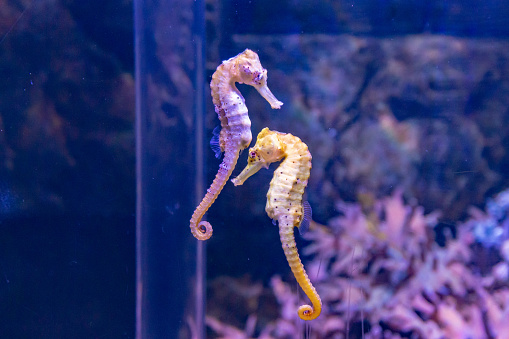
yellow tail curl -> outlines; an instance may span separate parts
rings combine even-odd
[[[266,211],[270,218],[278,221],[281,242],[288,263],[298,283],[311,301],[313,306],[307,305],[300,306],[298,310],[299,317],[304,320],[313,320],[320,315],[322,307],[321,299],[306,273],[297,251],[294,234],[294,228],[306,224],[302,199],[303,194],[310,175],[311,163],[311,155],[306,144],[302,142],[299,138],[289,134],[282,133],[264,128],[258,135],[256,145],[249,150],[248,166],[232,181],[235,185],[242,185],[244,181],[258,171],[262,167],[266,168],[273,162],[284,160],[275,171],[267,196]]]

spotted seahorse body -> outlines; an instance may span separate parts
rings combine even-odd
[[[214,73],[210,84],[212,97],[215,108],[221,123],[221,131],[219,135],[219,145],[221,152],[224,152],[224,157],[214,180],[201,202],[194,212],[190,221],[191,232],[198,240],[208,240],[212,234],[212,227],[209,222],[200,220],[215,200],[229,178],[236,164],[240,151],[248,147],[252,140],[251,125],[244,99],[234,83],[242,83],[253,86],[270,104],[272,108],[280,108],[283,103],[276,99],[267,86],[267,70],[261,66],[258,55],[247,48],[244,52],[223,62]]]
[[[264,128],[258,135],[256,145],[249,150],[248,166],[232,181],[236,186],[243,184],[245,180],[258,171],[261,167],[267,168],[270,163],[284,159],[280,165],[274,172],[267,195],[266,211],[270,218],[278,221],[280,237],[285,255],[293,273],[301,287],[311,301],[313,306],[307,305],[300,306],[298,310],[299,317],[304,320],[312,320],[319,316],[322,306],[320,297],[311,283],[300,260],[296,246],[294,234],[294,227],[303,227],[304,211],[302,197],[310,175],[311,163],[311,155],[306,144],[302,142],[299,138],[289,134],[282,133]]]

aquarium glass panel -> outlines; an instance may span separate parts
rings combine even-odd
[[[205,74],[204,69],[204,3],[200,1],[135,1],[136,97],[137,210],[137,227],[136,292],[137,296],[136,315],[136,338],[203,338],[204,320],[205,243],[196,241],[191,235],[189,221],[194,207],[205,191],[203,134]]]

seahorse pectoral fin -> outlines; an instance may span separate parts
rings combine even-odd
[[[263,98],[267,100],[273,109],[279,109],[283,104],[283,102],[279,101],[272,93],[266,84],[261,84],[263,85],[254,86]]]
[[[309,229],[312,218],[312,210],[310,205],[308,201],[304,201],[302,205],[303,205],[303,217],[299,226],[298,227],[299,233],[300,235],[304,235]]]
[[[214,151],[215,155],[215,156],[218,160],[221,156],[222,152],[220,145],[220,136],[221,126],[216,126],[213,131],[213,135],[210,141],[210,145],[211,149]]]
[[[262,162],[250,162],[239,175],[231,180],[235,186],[241,185],[251,176],[257,172],[263,167],[264,167],[264,163]]]

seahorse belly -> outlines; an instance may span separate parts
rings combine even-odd
[[[267,196],[266,212],[272,219],[277,220],[281,213],[290,214],[295,217],[295,226],[298,226],[302,220],[303,215],[302,198],[310,174],[311,164],[311,156],[305,144],[297,138],[293,137],[299,140],[293,140],[292,147],[287,147],[288,156],[275,171]]]

